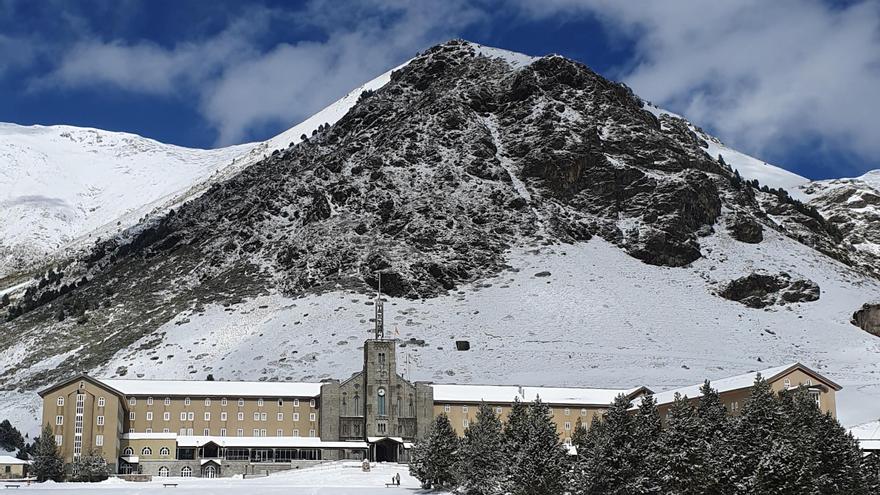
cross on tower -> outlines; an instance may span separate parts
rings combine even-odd
[[[381,290],[381,271],[378,274],[378,289],[375,304],[375,339],[380,340],[384,339],[384,311]]]

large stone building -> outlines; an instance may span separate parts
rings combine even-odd
[[[445,413],[460,436],[475,418],[479,404],[487,402],[504,421],[515,401],[530,402],[538,398],[549,405],[561,440],[568,445],[578,421],[588,424],[594,415],[601,415],[618,394],[634,400],[651,391],[646,388],[608,389],[444,384],[408,381],[397,372],[396,341],[384,338],[381,328],[381,302],[377,308],[375,338],[365,341],[361,369],[348,378],[317,383],[101,379],[81,374],[42,390],[43,408],[42,422],[51,427],[66,463],[85,453],[94,452],[105,458],[114,472],[172,476],[224,476],[289,469],[328,460],[369,458],[376,461],[407,462],[413,441],[424,436],[433,418]],[[822,410],[835,414],[835,393],[841,387],[804,366],[796,364],[761,371],[776,391],[807,385]],[[712,382],[733,415],[738,413],[757,372]],[[691,398],[699,397],[699,385],[657,394],[661,415],[667,410],[676,392]]]

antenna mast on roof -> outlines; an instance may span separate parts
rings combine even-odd
[[[375,339],[380,340],[384,339],[384,312],[381,289],[381,272],[378,272],[378,289],[375,304]]]

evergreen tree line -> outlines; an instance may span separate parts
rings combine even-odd
[[[503,425],[490,406],[481,403],[476,420],[459,440],[445,414],[436,417],[427,436],[413,447],[409,471],[427,487],[451,489],[467,495],[610,494],[670,494],[691,495],[840,494],[863,495],[880,493],[880,453],[863,457],[854,438],[829,414],[823,414],[805,388],[775,394],[759,375],[738,417],[729,415],[717,392],[705,381],[700,398],[694,401],[676,394],[663,426],[654,396],[645,396],[635,410],[627,397],[619,396],[601,417],[593,417],[589,429],[578,421],[571,439],[577,453],[570,456],[560,440],[548,406],[539,400],[527,405],[516,401]]]

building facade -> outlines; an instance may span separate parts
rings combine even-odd
[[[367,458],[374,461],[407,462],[413,442],[425,435],[434,417],[445,413],[460,436],[474,420],[480,403],[489,404],[504,421],[515,401],[531,402],[539,398],[549,405],[561,440],[568,445],[578,421],[588,426],[594,416],[600,416],[619,394],[634,401],[651,391],[645,387],[610,389],[442,384],[410,381],[397,372],[396,341],[385,339],[377,331],[377,338],[365,341],[361,369],[345,380],[330,380],[319,383],[193,381],[102,379],[81,375],[42,390],[43,408],[42,422],[51,426],[61,453],[68,464],[84,453],[93,452],[105,458],[115,473],[126,474],[215,477],[269,472],[305,466],[330,460]],[[761,372],[776,391],[806,385],[822,410],[836,414],[834,394],[841,387],[798,363]],[[734,415],[747,396],[756,372],[712,382]],[[699,385],[656,394],[661,415],[665,415],[676,392],[695,400],[699,395]]]

